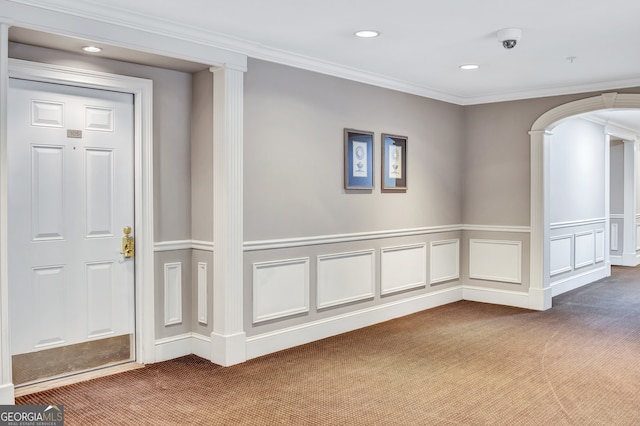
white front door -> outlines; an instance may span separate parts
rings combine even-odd
[[[121,255],[123,228],[134,224],[134,126],[133,95],[122,93],[10,78],[9,87],[8,141],[9,265],[10,341],[12,356],[75,345],[83,356],[91,345],[80,345],[119,336],[134,336],[134,260]],[[131,344],[130,359],[135,345]],[[60,351],[57,356],[69,356]]]

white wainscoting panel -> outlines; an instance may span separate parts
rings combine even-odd
[[[324,308],[374,297],[375,293],[375,250],[370,250],[318,256],[317,265],[317,308]]]
[[[550,276],[554,276],[563,273],[573,271],[572,263],[573,237],[572,233],[567,235],[563,235],[555,236],[550,238]]]
[[[197,267],[197,283],[198,297],[197,301],[198,305],[198,321],[200,324],[207,325],[208,321],[208,309],[207,296],[208,292],[207,267],[208,266],[206,262],[198,262]]]
[[[640,224],[636,224],[636,251],[640,250]]]
[[[521,283],[521,271],[522,245],[521,241],[470,239],[470,254],[469,275],[471,279],[476,279],[515,283]]]
[[[404,290],[426,286],[426,243],[412,245],[382,248],[381,251],[381,294],[388,294]]]
[[[450,239],[452,240],[432,241],[430,245],[430,284],[459,279],[460,275],[460,246],[459,239]]]
[[[618,231],[619,227],[618,223],[611,223],[610,228],[610,250],[615,251],[619,250],[618,249]]]
[[[574,257],[575,255],[574,266],[577,269],[595,264],[595,231],[586,231],[586,232],[575,233],[575,248]]]
[[[309,311],[309,268],[310,258],[301,258],[257,263],[253,263],[253,323],[280,318]]]
[[[164,314],[165,326],[176,324],[180,324],[182,321],[182,262],[164,263]]]
[[[597,229],[595,237],[595,259],[596,263],[603,262],[605,259],[605,234],[603,229]]]

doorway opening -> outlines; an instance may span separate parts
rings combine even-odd
[[[554,293],[551,284],[551,237],[550,162],[550,158],[553,129],[562,122],[572,117],[583,114],[606,110],[629,110],[640,109],[640,94],[631,94],[606,93],[601,95],[565,104],[551,110],[539,117],[533,125],[530,132],[531,146],[531,253],[530,261],[531,267],[530,308],[542,310],[551,308]],[[587,281],[580,285],[586,284],[591,281]],[[593,239],[597,239],[596,233]]]

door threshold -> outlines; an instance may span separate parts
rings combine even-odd
[[[16,386],[14,391],[15,397],[27,395],[64,386],[107,376],[137,369],[144,368],[144,365],[133,361],[124,363],[113,365],[74,374],[51,378],[39,381],[21,384]]]

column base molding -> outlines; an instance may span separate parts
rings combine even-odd
[[[246,335],[244,332],[231,335],[221,335],[214,332],[211,335],[211,356],[210,360],[214,363],[226,367],[241,363],[247,361],[246,339]]]

